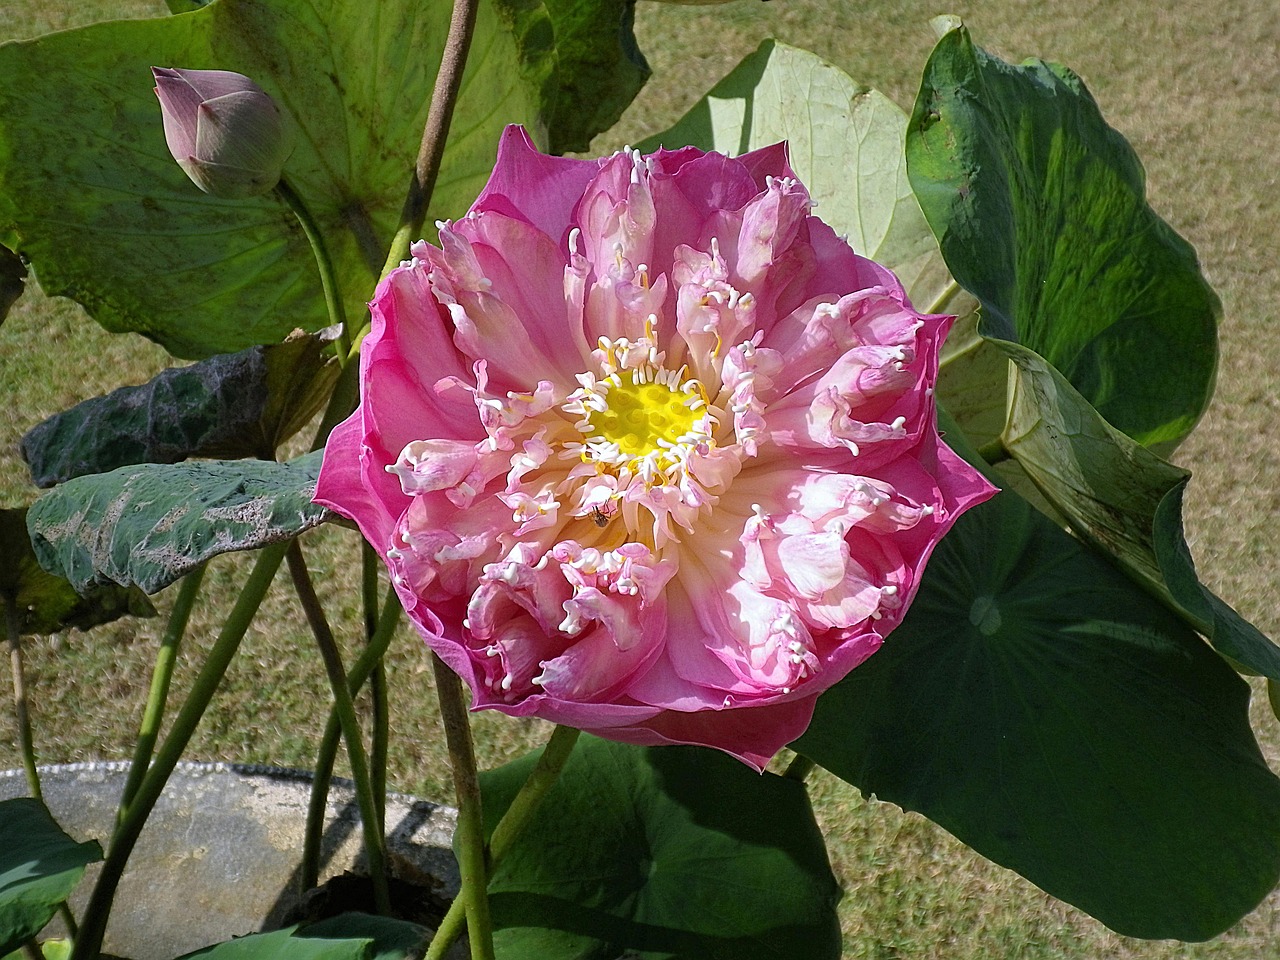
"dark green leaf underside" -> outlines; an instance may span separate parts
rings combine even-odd
[[[1004,447],[1055,511],[1078,535],[1115,560],[1135,580],[1212,641],[1216,649],[1250,670],[1280,681],[1280,649],[1200,583],[1182,533],[1181,501],[1191,474],[1164,461],[1105,422],[1063,376],[1039,356],[1017,344],[992,339],[987,345],[1011,361],[1008,418],[1001,439]]]
[[[23,293],[27,276],[27,270],[20,258],[6,247],[0,245],[0,324],[4,321],[13,305]]]
[[[280,344],[252,347],[234,354],[221,354],[187,366],[166,369],[145,384],[120,388],[107,395],[89,399],[39,424],[22,437],[21,450],[36,485],[45,488],[72,478],[141,463],[174,463],[193,457],[235,459],[245,457],[271,458],[278,446],[317,412],[336,381],[337,362],[323,353],[333,334],[296,335]]]
[[[90,587],[82,597],[68,581],[45,571],[38,563],[26,527],[27,509],[0,509],[0,604],[13,603],[18,613],[18,630],[20,635],[49,634],[71,628],[87,629],[128,615],[153,617],[156,611],[145,595],[135,587],[126,588],[113,584]]]
[[[27,525],[40,564],[65,577],[80,590],[98,582],[136,585],[149,594],[160,590],[210,558],[226,552],[255,549],[288,539],[327,520],[329,511],[311,502],[323,452],[317,451],[287,463],[252,461],[218,461],[134,466],[72,480],[56,488],[30,508]]]

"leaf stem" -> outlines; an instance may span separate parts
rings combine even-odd
[[[320,848],[328,790],[339,740],[340,728],[336,708],[332,708],[328,719],[317,758],[309,805],[300,875],[304,891],[317,885],[320,860]],[[378,630],[352,667],[348,675],[348,687],[353,698],[367,679],[376,664],[382,660],[398,625],[402,608],[393,587],[389,587],[378,622]]]
[[[423,960],[442,960],[462,931],[466,915],[467,899],[460,893],[452,902],[436,929]]]
[[[475,25],[478,0],[454,0],[449,30],[439,70],[437,74],[412,181],[403,207],[400,222],[391,244],[383,272],[384,277],[408,256],[411,242],[420,235],[439,172],[445,145]]]
[[[122,822],[150,764],[159,733],[180,644],[185,633],[193,607],[201,586],[206,568],[206,564],[201,564],[184,577],[158,650],[146,703],[132,760],[116,816],[116,827]]]
[[[489,844],[490,864],[496,864],[506,854],[530,820],[550,788],[558,778],[574,748],[581,731],[575,728],[557,725],[533,769],[492,833]]]
[[[368,763],[351,693],[336,642],[313,586],[299,543],[295,538],[289,546],[286,558],[294,586],[320,651],[329,679],[335,707],[345,742],[359,807],[367,861],[373,888],[376,909],[381,915],[390,916],[391,911],[386,872],[385,840],[377,812],[378,805],[373,792]]]
[[[419,151],[397,229],[392,239],[380,276],[385,277],[409,256],[411,243],[420,236],[440,169],[448,133],[461,84],[462,76],[474,31],[479,0],[454,0],[449,31],[433,90]],[[312,449],[323,445],[333,426],[354,409],[358,388],[354,376],[349,384],[340,380],[330,401]],[[370,327],[366,318],[357,330],[351,332],[344,321],[343,338],[338,345],[341,362],[355,373],[359,363],[350,363],[358,356],[359,344]]]
[[[333,265],[321,232],[301,198],[283,177],[275,187],[275,192],[295,215],[311,246],[320,276],[324,296],[331,324],[339,327],[336,353],[339,363],[345,366],[351,349],[351,337]]]
[[[785,778],[795,780],[803,783],[809,774],[816,766],[815,762],[805,756],[797,754],[792,760],[782,775]]]
[[[145,776],[125,816],[113,833],[108,854],[92,893],[72,955],[72,960],[93,960],[99,956],[115,892],[133,848],[149,815],[220,683],[266,593],[288,547],[288,541],[267,546],[260,553],[254,566],[170,730]]]
[[[310,448],[313,451],[324,447],[333,428],[351,414],[357,405],[359,394],[359,362],[350,362],[340,370],[339,376]]]
[[[489,876],[491,876],[560,774],[577,741],[580,731],[572,727],[557,726],[533,769],[494,830],[489,844],[488,857]],[[437,929],[425,960],[438,960],[458,936],[465,916],[466,899],[460,894],[450,906]]]
[[[461,888],[457,899],[463,901],[467,924],[472,960],[493,960],[494,954],[487,891],[487,876],[480,791],[469,722],[460,679],[434,652],[432,660],[443,724],[451,760],[458,811],[456,841],[461,879]],[[430,958],[443,955],[428,953]]]
[[[16,720],[18,728],[23,764],[28,784],[32,797],[43,802],[42,790],[37,769],[21,649],[20,622],[16,597],[13,593],[5,592],[0,597],[4,607],[6,628],[10,656]]]

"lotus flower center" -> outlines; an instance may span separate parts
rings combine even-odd
[[[612,379],[604,381],[604,397],[608,406],[603,410],[592,410],[587,417],[594,435],[616,444],[620,451],[632,458],[641,457],[662,447],[675,445],[693,430],[698,413],[687,402],[697,394],[685,393],[658,382],[613,383]]]
[[[703,385],[695,378],[685,378],[686,366],[674,371],[663,366],[664,354],[657,349],[651,319],[644,337],[636,341],[603,339],[595,355],[601,364],[600,375],[583,374],[578,377],[583,387],[571,394],[563,409],[578,418],[574,424],[583,440],[569,446],[585,462],[592,463],[627,482],[637,476],[646,484],[677,482],[691,451],[706,453],[714,445],[713,432],[717,426]]]

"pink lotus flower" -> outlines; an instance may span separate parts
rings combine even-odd
[[[464,220],[440,224],[440,248],[424,243],[377,288],[361,357],[361,406],[329,439],[316,500],[351,518],[384,557],[409,615],[434,650],[472,687],[473,707],[537,716],[633,744],[695,743],[717,747],[758,767],[807,728],[817,696],[878,649],[914,596],[928,554],[962,511],[992,495],[993,488],[939,440],[932,394],[939,344],[952,318],[917,315],[891,272],[857,255],[816,217],[779,144],[735,159],[690,148],[589,161],[542,156],[515,127],[506,130],[491,180]]]

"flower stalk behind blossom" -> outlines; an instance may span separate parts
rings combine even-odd
[[[440,246],[423,244],[379,285],[361,358],[361,406],[330,436],[316,498],[354,520],[387,563],[406,610],[433,649],[472,687],[473,707],[544,718],[628,743],[704,743],[759,767],[807,727],[818,695],[875,652],[902,618],[932,549],[962,511],[992,495],[993,488],[939,439],[933,396],[938,347],[952,318],[917,314],[891,272],[857,255],[817,217],[780,144],[735,159],[690,148],[644,156],[630,149],[597,162],[543,156],[514,126],[502,138],[495,173],[465,219],[440,225]]]

